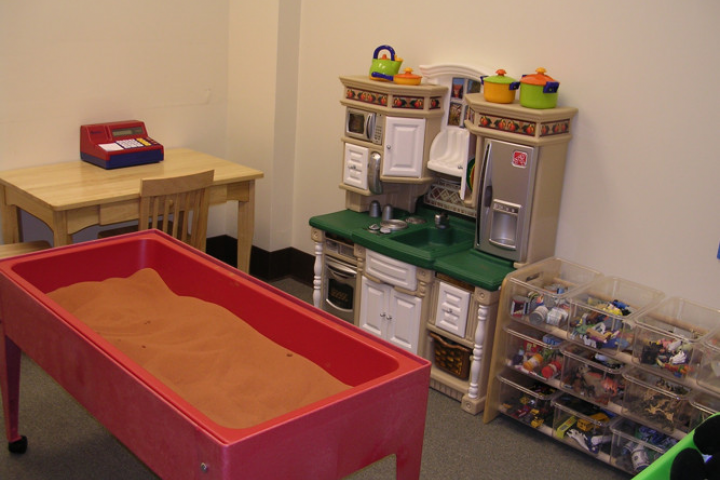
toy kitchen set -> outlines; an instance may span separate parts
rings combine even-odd
[[[505,276],[519,266],[553,255],[570,126],[577,109],[556,106],[558,84],[541,70],[517,83],[505,76],[456,65],[420,66],[421,77],[410,69],[401,70],[402,60],[391,47],[383,44],[374,51],[369,74],[342,77],[342,104],[346,112],[341,138],[343,147],[341,188],[346,191],[346,210],[310,218],[316,255],[314,289],[314,304],[433,363],[431,385],[460,402],[463,409],[475,415],[484,408],[489,363],[486,359],[492,343],[500,286]],[[514,100],[519,89],[520,103]]]
[[[517,81],[500,69],[493,73],[457,65],[419,66],[422,76],[400,68],[403,60],[386,44],[374,51],[369,74],[340,77],[346,114],[342,134],[343,154],[341,188],[346,191],[346,210],[313,217],[309,220],[315,251],[313,304],[431,362],[431,387],[459,401],[463,410],[474,415],[483,410],[485,423],[502,413],[628,473],[638,473],[704,418],[720,409],[720,331],[713,333],[711,325],[720,325],[720,312],[677,299],[663,300],[663,293],[553,257],[567,151],[575,108],[557,106],[559,83],[541,68]]]

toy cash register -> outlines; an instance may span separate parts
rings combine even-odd
[[[86,125],[80,126],[80,147],[82,160],[99,166],[106,169],[110,169],[158,162],[163,160],[164,156],[163,146],[154,140],[148,137],[144,122],[132,120]]]

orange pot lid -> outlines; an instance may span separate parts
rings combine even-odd
[[[414,84],[418,84],[421,82],[422,76],[412,73],[413,69],[411,68],[405,68],[405,73],[395,75],[394,79],[397,83]]]
[[[520,81],[525,84],[532,85],[536,85],[543,86],[549,82],[558,82],[551,77],[545,74],[546,69],[541,67],[536,69],[536,73],[523,76]]]
[[[498,69],[495,76],[490,76],[486,77],[483,81],[487,83],[504,84],[509,84],[515,82],[516,80],[510,77],[506,76],[506,71],[503,69]]]

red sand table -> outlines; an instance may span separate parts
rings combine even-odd
[[[397,479],[419,479],[429,382],[430,362],[395,347],[154,230],[114,238],[63,247],[0,261],[0,378],[7,436],[11,451],[23,452],[27,441],[18,432],[20,358],[22,350],[84,406],[103,425],[163,479],[338,479],[390,455],[396,455]],[[177,295],[191,295],[225,307],[277,343],[310,359],[353,388],[248,429],[229,429],[215,423],[46,296],[47,292],[81,281],[100,281],[110,277],[125,277],[146,266],[155,269]]]

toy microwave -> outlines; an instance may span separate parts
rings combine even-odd
[[[106,169],[110,169],[158,162],[163,160],[164,156],[163,146],[154,140],[148,137],[144,123],[136,120],[114,122],[85,125],[80,126],[80,141],[81,159]]]

